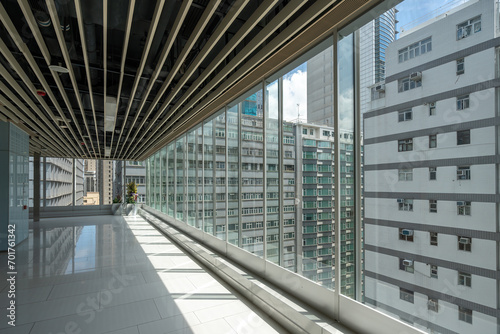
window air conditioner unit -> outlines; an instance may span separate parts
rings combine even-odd
[[[380,92],[385,92],[385,84],[380,84],[382,85],[379,85],[375,87],[375,91]]]
[[[414,232],[413,230],[408,229],[404,229],[401,231],[401,235],[406,236],[413,236]]]
[[[470,244],[470,239],[466,237],[462,237],[459,239],[459,243],[461,244],[465,244],[464,245]]]
[[[406,266],[411,266],[413,265],[413,261],[412,260],[408,260],[406,259],[404,260],[403,261],[403,265]]]
[[[457,201],[457,206],[461,206],[465,205],[465,202],[463,201]]]
[[[421,80],[422,76],[422,73],[420,72],[414,72],[410,74],[410,79],[414,81],[418,81]]]
[[[397,203],[404,203],[404,199],[397,199]]]
[[[428,306],[433,309],[436,309],[438,307],[438,303],[437,302],[433,300],[429,300],[428,302]]]

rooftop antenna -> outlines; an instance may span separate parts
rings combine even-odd
[[[297,123],[300,123],[300,105],[301,104],[297,103],[297,112],[298,114]]]

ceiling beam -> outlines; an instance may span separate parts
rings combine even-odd
[[[17,118],[30,126],[34,131],[38,133],[41,138],[48,140],[48,145],[58,152],[62,150],[61,146],[57,146],[53,139],[53,135],[49,129],[43,124],[39,123],[38,125],[33,122],[36,118],[24,104],[16,97],[14,93],[9,90],[1,81],[0,83],[0,90],[10,98],[19,108],[23,110],[23,113],[2,95],[0,93],[0,103],[9,109]]]
[[[51,66],[51,57],[47,47],[39,29],[38,25],[28,2],[28,0],[18,0],[19,5],[29,26],[37,44],[46,62],[47,66]],[[71,103],[65,91],[65,88],[59,77],[59,73],[52,71],[50,71],[56,85],[70,114],[74,124],[80,136],[78,139],[73,131],[72,127],[69,128],[75,140],[78,143],[83,141],[83,134],[79,122],[77,122]],[[49,87],[44,85],[44,88],[51,99],[54,105],[63,119],[67,119],[66,118],[54,95]],[[84,156],[85,148],[89,156],[91,156],[89,146],[80,147]]]
[[[168,113],[161,123],[157,124],[154,130],[150,134],[147,140],[157,140],[166,131],[165,124],[168,127],[167,121],[176,113],[189,96],[189,105],[192,106],[213,89],[222,81],[236,68],[241,64],[248,65],[244,61],[280,27],[307,3],[301,0],[292,0],[251,40],[243,48],[222,70],[218,72],[212,80],[197,94],[193,98],[194,91],[201,83],[200,76],[196,81]],[[322,5],[317,7],[321,7],[330,5],[336,1],[333,0],[323,0],[318,2]],[[223,84],[234,84],[239,78],[231,80],[225,80]],[[208,66],[209,69],[215,70],[214,67]],[[137,151],[133,157],[140,155]],[[144,147],[143,142],[139,148]],[[185,107],[183,110],[190,109]],[[160,109],[163,110],[163,105]],[[319,11],[316,15],[319,15]]]
[[[65,116],[41,71],[28,48],[15,28],[3,6],[0,3],[0,18],[17,47],[21,52],[47,94],[58,112],[60,117],[66,125],[73,137],[76,137],[73,130]],[[47,104],[43,97],[39,96],[35,91],[36,90],[31,81],[26,75],[23,70],[18,64],[16,59],[6,46],[2,45],[0,47],[3,51],[2,52],[9,62],[15,68],[22,80],[31,91],[33,95],[45,109],[55,124],[57,124],[56,118],[51,109]],[[77,152],[83,152],[82,148],[77,146],[67,133],[63,129],[62,132],[68,141]],[[4,43],[0,40],[0,44]],[[20,70],[23,74],[19,74]]]
[[[276,4],[279,0],[270,0],[263,3],[257,8],[246,22],[223,48],[207,67],[186,91],[183,96],[187,96],[184,100],[194,92],[202,83],[224,60],[251,31],[268,13]],[[198,68],[198,65],[204,60],[204,56],[208,54],[215,44],[215,40],[210,39],[211,43],[207,43],[202,51],[193,62],[184,75],[168,96],[157,112],[153,120],[145,131],[141,135],[140,139],[134,143],[134,148],[129,152],[131,153],[136,149],[138,144],[151,129],[154,125],[160,116],[166,109],[189,79]],[[228,21],[222,21],[227,24],[233,23]],[[220,32],[218,31],[213,35],[218,36]],[[160,127],[158,125],[155,130]]]
[[[65,61],[66,68],[68,69],[70,77],[74,91],[76,99],[83,117],[84,123],[91,146],[95,158],[97,158],[97,154],[95,148],[92,140],[90,140],[91,136],[82,103],[80,94],[78,89],[78,85],[71,62],[71,60],[62,31],[59,26],[61,26],[58,15],[54,0],[46,0],[47,7],[52,21],[52,25],[56,34],[63,57]],[[83,136],[82,142],[87,142]]]
[[[224,17],[200,52],[183,75],[180,81],[171,91],[171,92],[167,98],[168,104],[165,100],[164,106],[168,106],[170,104],[172,97],[176,95],[180,89],[199,67],[202,62],[213,49],[239,15],[244,8],[248,4],[249,0],[243,0],[234,4],[228,14]],[[178,72],[188,53],[187,45],[195,43],[192,41],[187,43],[181,55],[178,59],[172,71],[167,78],[164,83],[147,112],[147,116],[143,120],[139,127],[142,129],[146,121],[149,117],[151,113],[165,93],[170,84],[174,76]],[[166,107],[158,110],[151,121],[147,131],[151,128],[153,124],[157,121],[166,108]],[[265,4],[270,8],[278,1],[269,1]],[[135,139],[138,133],[136,132],[130,143],[135,143]],[[133,149],[131,145],[128,148],[127,153],[130,153]],[[141,131],[141,136],[142,134],[145,133]],[[191,37],[190,40],[195,39]],[[217,58],[221,59],[218,55]]]
[[[148,85],[141,101],[137,109],[136,115],[125,138],[126,143],[139,115],[142,114],[142,110],[151,91],[155,83],[155,81],[159,75],[170,52],[172,46],[180,30],[189,11],[192,0],[185,0],[182,3],[166,42],[163,48],[158,62],[152,76],[151,80]],[[212,0],[209,6],[211,9],[204,12],[194,30],[193,35],[199,36],[211,17],[213,13],[220,3],[221,0]],[[170,71],[162,87],[168,87],[172,79],[177,72],[187,53],[184,54],[181,52],[174,66]],[[193,39],[198,39],[193,36],[189,40],[184,47],[183,53],[186,48],[192,49]],[[149,108],[145,115],[144,119],[146,119],[153,108]],[[120,148],[119,157],[121,154],[125,145]],[[136,131],[133,138],[137,135],[138,131]],[[141,129],[142,125],[138,127]],[[160,92],[157,96],[161,94]]]
[[[118,112],[118,107],[121,99],[121,95],[125,70],[126,56],[127,54],[130,35],[135,5],[135,0],[130,0],[128,8],[127,20],[126,24],[124,40],[121,61],[120,70],[120,74],[118,90],[117,99],[117,110]],[[110,151],[113,152],[113,143],[114,135],[116,130],[117,112],[115,116],[114,125],[115,123],[115,132],[113,130],[110,145]],[[131,96],[129,102],[133,102],[134,98],[135,97]],[[125,123],[126,119],[125,117],[123,121]]]
[[[84,60],[88,88],[90,101],[95,127],[95,132],[99,156],[102,157],[100,146],[99,135],[96,117],[95,107],[94,100],[92,92],[92,85],[89,64],[86,42],[86,38],[84,30],[84,23],[83,21],[80,0],[75,0],[75,7],[78,25],[80,37],[80,41]],[[105,77],[104,84],[104,94],[106,97],[106,71],[104,73]],[[106,45],[107,44],[103,43],[104,53],[106,56]],[[104,5],[107,5],[107,0],[104,0]],[[103,26],[103,30],[107,30],[105,26]],[[94,142],[90,139],[93,137],[89,137],[90,142]],[[104,65],[105,70],[106,68],[106,61]]]
[[[137,90],[139,82],[147,60],[152,43],[154,39],[155,34],[163,9],[166,0],[158,0],[156,5],[151,23],[149,29],[145,45],[137,73],[130,96],[132,96],[128,103],[125,119],[122,125],[117,142],[117,146],[120,140],[125,127],[130,110],[133,103],[133,99]],[[115,149],[113,159],[120,159],[123,157],[116,157],[117,149]]]
[[[35,113],[35,115],[25,106],[23,102],[16,97],[2,82],[0,85],[0,90],[2,91],[23,110],[26,114],[30,116],[33,120],[40,119],[52,130],[52,138],[57,139],[61,141],[61,143],[66,143],[63,147],[69,155],[76,155],[76,152],[71,149],[59,133],[59,131],[54,127],[53,122],[48,119],[45,115],[31,99],[21,86],[18,84],[7,70],[7,69],[0,64],[0,74],[8,83],[13,89],[29,106]]]

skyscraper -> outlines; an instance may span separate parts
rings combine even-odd
[[[368,109],[368,105],[372,98],[372,94],[379,94],[375,86],[385,79],[386,63],[386,50],[389,44],[396,39],[396,17],[397,9],[393,8],[366,24],[359,30],[360,42],[360,100],[361,114],[364,114]]]

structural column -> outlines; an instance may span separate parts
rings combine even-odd
[[[0,193],[0,232],[0,251],[14,247],[24,240],[28,238],[28,198],[29,188],[28,184],[29,166],[29,138],[27,134],[13,124],[8,122],[0,122],[0,189],[3,189]]]
[[[40,153],[35,151],[33,162],[33,222],[39,222],[40,218],[40,162]]]

